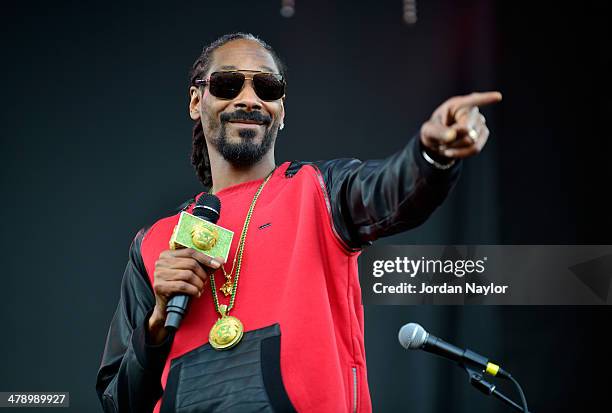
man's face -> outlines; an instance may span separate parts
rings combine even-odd
[[[273,148],[279,126],[284,119],[284,109],[283,100],[265,101],[259,98],[255,92],[250,76],[256,71],[279,73],[271,54],[257,43],[251,40],[240,39],[231,41],[213,51],[211,69],[202,78],[207,79],[210,73],[231,70],[244,70],[247,78],[241,91],[234,99],[221,99],[211,95],[208,86],[204,88],[190,87],[190,117],[195,120],[201,120],[206,140],[228,161],[236,166],[249,166],[254,164]]]

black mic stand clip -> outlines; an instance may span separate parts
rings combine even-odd
[[[484,381],[483,373],[475,370],[464,363],[459,363],[461,367],[465,370],[468,375],[469,381],[471,385],[484,394],[488,396],[492,395],[509,406],[513,407],[517,411],[522,412],[526,411],[521,406],[506,396],[498,390],[495,385],[485,380]]]

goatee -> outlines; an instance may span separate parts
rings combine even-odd
[[[240,116],[246,112],[238,111],[224,119],[223,115],[221,119],[221,125],[218,137],[212,142],[215,147],[225,160],[237,166],[250,166],[260,161],[268,152],[273,144],[277,129],[277,125],[264,122],[263,127],[269,126],[265,130],[261,143],[257,143],[253,140],[257,135],[257,130],[250,128],[244,128],[238,129],[238,135],[241,139],[236,143],[232,143],[227,136],[227,124],[229,120],[240,119],[253,119],[253,115]]]

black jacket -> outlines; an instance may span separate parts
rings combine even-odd
[[[404,231],[422,224],[443,201],[459,176],[459,163],[446,170],[438,169],[426,162],[421,153],[422,149],[419,139],[415,137],[400,151],[382,160],[361,161],[356,159],[340,159],[312,162],[295,161],[290,164],[285,174],[288,180],[305,164],[310,164],[319,169],[328,198],[336,233],[348,249],[357,250],[371,244],[375,239]],[[147,229],[141,229],[130,246],[129,257],[123,278],[120,299],[109,329],[105,349],[97,376],[96,389],[105,412],[151,412],[163,392],[160,379],[172,341],[171,335],[162,344],[155,346],[147,343],[146,324],[155,304],[154,294],[141,257],[140,246]]]

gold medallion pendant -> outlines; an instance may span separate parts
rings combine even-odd
[[[233,316],[226,315],[226,311],[227,307],[225,305],[221,305],[219,309],[222,315],[216,322],[210,331],[209,336],[209,341],[212,347],[218,350],[224,350],[229,349],[238,344],[243,336],[244,329],[240,320]]]

